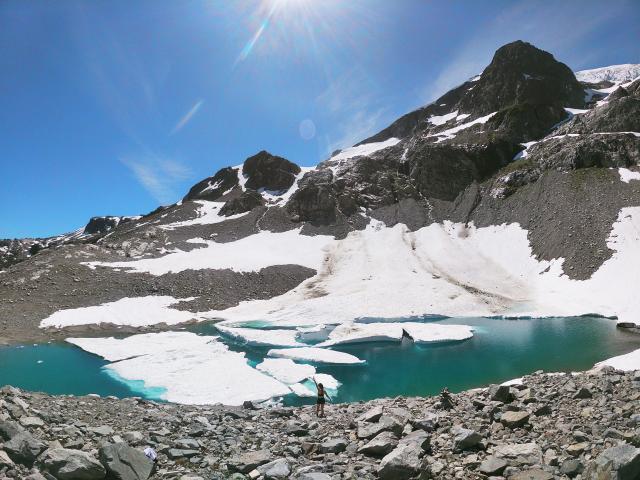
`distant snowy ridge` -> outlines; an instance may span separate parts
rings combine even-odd
[[[576,77],[580,81],[590,83],[598,83],[604,81],[608,81],[616,83],[621,83],[628,82],[640,77],[640,64],[621,64],[574,72]]]

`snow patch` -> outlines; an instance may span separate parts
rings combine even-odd
[[[294,264],[316,269],[323,263],[324,249],[334,241],[332,237],[320,235],[315,236],[301,235],[300,229],[275,233],[264,231],[233,242],[223,243],[207,240],[203,240],[207,247],[184,251],[179,250],[158,258],[150,258],[133,261],[109,262],[88,262],[84,264],[90,267],[102,266],[112,268],[125,268],[129,272],[146,272],[156,276],[171,273],[177,273],[185,270],[220,269],[231,269],[237,272],[249,272],[276,265]]]
[[[179,302],[192,300],[193,298],[176,299],[171,296],[146,296],[132,298],[126,297],[114,302],[110,302],[95,306],[67,309],[58,311],[41,321],[40,328],[54,327],[61,328],[70,326],[107,323],[138,327],[164,323],[168,325],[173,325],[185,322],[195,318],[192,312],[173,309],[168,307]]]
[[[374,142],[360,145],[344,149],[343,151],[330,158],[330,160],[343,160],[359,156],[367,156],[379,150],[393,146],[400,142],[400,139],[393,137],[381,142]]]
[[[442,125],[455,118],[458,116],[458,110],[454,111],[444,115],[438,116],[433,116],[429,117],[428,122],[434,125],[438,126]]]
[[[219,223],[229,220],[244,217],[248,212],[227,216],[219,215],[219,212],[225,202],[220,202],[201,200],[194,200],[194,202],[200,206],[196,209],[196,217],[192,219],[158,226],[164,230],[174,230],[178,228],[196,225],[207,225]]]
[[[622,182],[628,183],[633,180],[640,180],[640,172],[636,171],[633,171],[626,168],[619,168],[618,171],[620,178]]]
[[[595,366],[596,369],[608,366],[612,367],[618,370],[629,371],[640,370],[640,348],[627,354],[622,355],[610,358],[601,362],[597,363]]]
[[[429,134],[430,137],[437,136],[438,138],[436,142],[437,143],[445,140],[454,138],[457,133],[472,126],[479,124],[484,124],[486,122],[498,112],[494,112],[490,114],[479,118],[474,120],[440,132]]]

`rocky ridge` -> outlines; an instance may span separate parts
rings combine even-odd
[[[242,408],[217,405],[204,407],[158,403],[137,398],[56,397],[5,387],[0,390],[0,478],[101,480],[108,477],[126,480],[167,479],[194,480],[232,478],[236,480],[294,478],[301,480],[375,479],[392,480],[414,479],[613,480],[637,480],[640,476],[640,372],[623,372],[608,367],[581,374],[534,374],[511,386],[497,385],[438,398],[396,398],[349,404],[327,405],[327,418],[316,418],[311,407],[295,408],[274,407],[257,409],[249,402]],[[155,465],[141,452],[150,445],[159,455]]]

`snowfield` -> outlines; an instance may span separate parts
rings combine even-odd
[[[622,64],[574,72],[577,80],[589,83],[598,83],[602,81],[609,81],[615,83],[623,83],[632,81],[640,76],[640,64]]]
[[[191,312],[174,309],[169,307],[181,301],[193,300],[191,298],[179,299],[169,296],[148,296],[144,297],[124,298],[117,301],[89,307],[60,310],[40,322],[40,328],[54,327],[61,328],[70,326],[107,323],[118,325],[138,327],[164,323],[171,325],[187,322],[196,316]]]
[[[267,321],[274,326],[308,326],[346,323],[361,317],[394,318],[430,314],[453,316],[527,316],[536,317],[581,315],[590,313],[618,317],[620,321],[640,323],[640,306],[635,300],[634,286],[640,282],[640,270],[628,266],[640,264],[640,206],[621,209],[607,242],[614,253],[588,281],[571,280],[562,270],[563,258],[540,262],[533,256],[526,231],[517,224],[502,225],[479,228],[448,222],[428,226],[414,232],[399,224],[389,229],[374,221],[363,231],[351,232],[344,240],[331,242],[324,247],[325,258],[316,275],[285,294],[271,299],[241,302],[237,307],[205,313],[202,318],[224,318],[227,324],[255,320]]]
[[[185,251],[175,251],[159,258],[151,258],[132,261],[112,262],[88,262],[84,265],[94,268],[99,266],[113,268],[123,268],[130,272],[146,272],[156,276],[172,272],[177,273],[185,270],[216,269],[229,269],[239,272],[254,272],[269,266],[294,264],[316,269],[322,264],[324,256],[324,247],[333,241],[332,237],[301,235],[299,229],[285,232],[275,233],[264,231],[233,242],[221,243],[209,240],[197,239],[197,243],[204,243],[206,247]]]

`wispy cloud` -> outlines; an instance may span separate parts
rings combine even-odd
[[[199,110],[205,101],[201,99],[195,103],[183,117],[179,120],[170,133],[170,135],[173,135],[179,131],[187,125]]]
[[[386,120],[388,110],[382,103],[380,99],[380,88],[361,66],[354,66],[330,83],[327,89],[316,98],[316,103],[318,107],[334,124],[330,135],[325,135],[326,147],[325,153],[330,153],[337,149],[341,149],[351,146],[369,136],[379,129]]]
[[[133,175],[136,179],[152,197],[162,204],[166,204],[174,202],[179,196],[176,187],[183,181],[192,177],[192,172],[188,167],[174,160],[162,158],[152,155],[144,155],[140,157],[129,156],[121,158],[121,162],[130,169]]]
[[[479,33],[470,37],[458,50],[438,76],[423,89],[420,99],[425,103],[434,100],[447,91],[482,71],[490,61],[495,50],[504,44],[517,40],[527,41],[554,54],[559,60],[568,63],[571,68],[582,68],[597,54],[580,48],[585,38],[614,19],[617,14],[617,8],[599,9],[597,14],[590,8],[578,8],[575,2],[542,1],[538,2],[520,1],[514,3],[488,24],[479,27]]]

